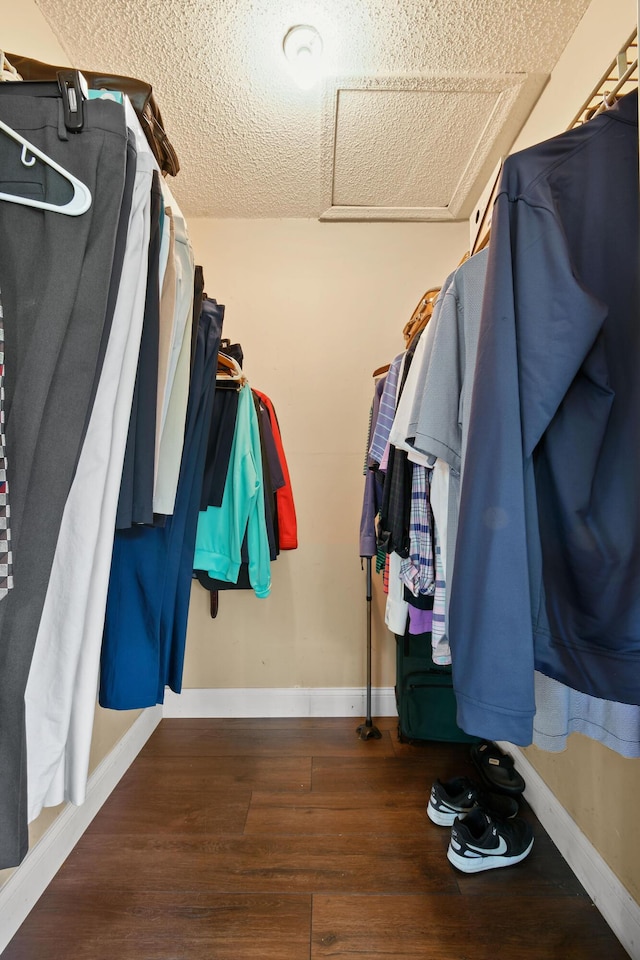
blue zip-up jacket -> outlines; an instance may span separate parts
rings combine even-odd
[[[494,212],[474,385],[450,611],[450,635],[459,724],[470,734],[527,745],[532,740],[535,668],[575,689],[608,700],[640,704],[640,318],[638,288],[638,91],[586,124],[506,159]]]

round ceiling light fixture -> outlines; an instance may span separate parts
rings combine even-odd
[[[283,40],[283,50],[295,81],[303,89],[309,89],[317,83],[321,75],[321,62],[323,46],[322,39],[315,27],[308,25],[297,25],[289,29]]]

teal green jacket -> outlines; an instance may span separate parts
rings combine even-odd
[[[241,562],[241,548],[246,530],[249,561],[248,569],[251,586],[259,598],[269,597],[271,587],[270,554],[265,515],[262,462],[258,422],[251,391],[247,383],[240,391],[236,424],[223,500],[220,507],[209,507],[199,514],[194,562],[194,569],[206,571],[211,578],[237,583]]]

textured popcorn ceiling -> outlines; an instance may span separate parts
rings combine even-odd
[[[489,77],[371,78],[334,78],[325,82],[324,122],[322,138],[322,166],[325,190],[322,219],[356,219],[450,220],[467,219],[496,161],[508,150],[514,134],[529,113],[547,79],[545,75],[519,73]]]
[[[494,106],[495,96],[490,93],[366,90],[361,91],[345,90],[340,93],[336,139],[334,203],[338,205],[352,204],[363,206],[416,206],[441,207],[447,204],[465,168],[468,144],[478,140]],[[443,127],[443,117],[448,120],[446,142],[442,142],[438,135]]]
[[[540,81],[523,85],[524,94],[509,98],[514,77],[549,74],[588,4],[588,0],[108,0],[36,0],[74,65],[137,76],[152,83],[169,135],[179,155],[182,170],[171,186],[187,216],[243,217],[318,217],[328,206],[391,210],[400,218],[419,218],[425,208],[446,210],[456,193],[455,209],[464,217],[471,190],[515,137],[540,88]],[[295,23],[313,23],[323,36],[327,82],[311,91],[300,91],[291,80],[281,49],[284,33]],[[337,76],[360,77],[368,90],[341,91],[327,109],[327,91]],[[398,90],[370,88],[389,85],[388,78],[405,78]],[[447,89],[450,76],[458,78],[455,90]]]

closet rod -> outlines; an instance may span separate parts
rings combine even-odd
[[[602,112],[610,102],[609,98],[613,96],[623,88],[626,83],[637,82],[637,68],[638,64],[637,51],[637,38],[638,32],[636,28],[606,70],[590,94],[585,100],[567,128],[571,129],[582,124],[595,115],[594,110],[597,106],[597,112]],[[606,84],[615,83],[615,90],[608,90]],[[621,76],[620,72],[620,66],[621,62],[627,65]]]
[[[629,66],[619,80],[614,88],[608,93],[604,92],[603,101],[595,112],[594,116],[598,115],[613,105],[613,99],[622,88],[626,82],[630,79],[634,71],[637,70],[638,64],[638,59],[636,58]]]
[[[615,96],[620,92],[631,92],[630,89],[624,90],[626,85],[633,84],[637,86],[638,78],[638,33],[635,29],[581,107],[567,128],[569,130],[581,125],[593,117],[603,112],[613,104]],[[498,188],[499,177],[497,177],[492,192],[481,208],[482,222],[472,243],[471,252],[476,253],[488,244],[490,237],[490,215]],[[607,88],[610,83],[614,84],[614,88]]]

